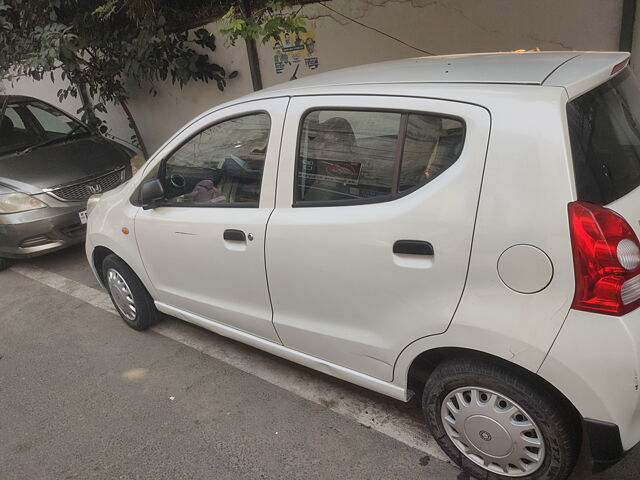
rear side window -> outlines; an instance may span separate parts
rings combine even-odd
[[[568,103],[567,114],[578,199],[603,205],[610,203],[630,192],[640,185],[640,90],[630,70],[627,68],[618,75],[604,84]]]
[[[315,110],[308,113],[303,120],[297,162],[295,202],[296,206],[308,206],[334,204],[353,204],[388,200],[410,192],[434,179],[456,161],[460,154],[464,139],[464,125],[461,120],[430,114],[406,112],[332,110]]]

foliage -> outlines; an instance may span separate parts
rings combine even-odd
[[[149,88],[151,94],[156,94],[155,83],[169,79],[182,87],[192,81],[215,82],[220,91],[226,87],[227,80],[236,76],[237,72],[227,73],[223,67],[211,61],[208,54],[216,50],[215,38],[207,29],[186,30],[166,20],[165,13],[175,7],[176,0],[0,0],[0,68],[7,74],[39,80],[49,74],[53,80],[55,71],[70,84],[58,92],[59,99],[82,96],[95,99],[94,110],[106,112],[106,102],[112,102],[122,105],[140,141],[140,135],[126,104],[131,84]],[[83,102],[82,114],[84,119],[99,123],[92,114],[90,106]],[[185,0],[187,4],[196,0]]]
[[[221,33],[227,36],[233,46],[238,38],[251,39],[259,38],[263,44],[272,39],[277,41],[282,34],[306,32],[306,22],[300,14],[301,7],[295,11],[291,10],[291,1],[272,0],[265,2],[260,2],[260,6],[248,12],[243,7],[243,2],[237,2],[231,6],[223,18],[226,22],[226,26],[220,29]]]

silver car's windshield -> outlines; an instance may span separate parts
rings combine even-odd
[[[72,136],[90,134],[89,130],[80,123],[61,111],[47,104],[37,101],[11,102],[7,103],[4,114],[0,120],[0,156],[23,151],[46,144],[61,142]]]

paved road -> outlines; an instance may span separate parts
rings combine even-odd
[[[415,403],[403,404],[328,377],[169,318],[152,331],[137,333],[125,326],[94,293],[98,286],[85,263],[82,248],[75,248],[18,265],[15,269],[0,273],[0,480],[61,479],[287,479],[463,479],[468,478],[448,462],[420,426],[420,413]],[[636,450],[612,470],[592,476],[583,458],[573,479],[636,480],[640,477],[640,453]]]

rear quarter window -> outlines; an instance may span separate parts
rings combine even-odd
[[[578,200],[605,205],[614,201],[640,186],[640,90],[634,77],[628,67],[617,76],[591,91],[569,102],[567,106],[567,115]]]

